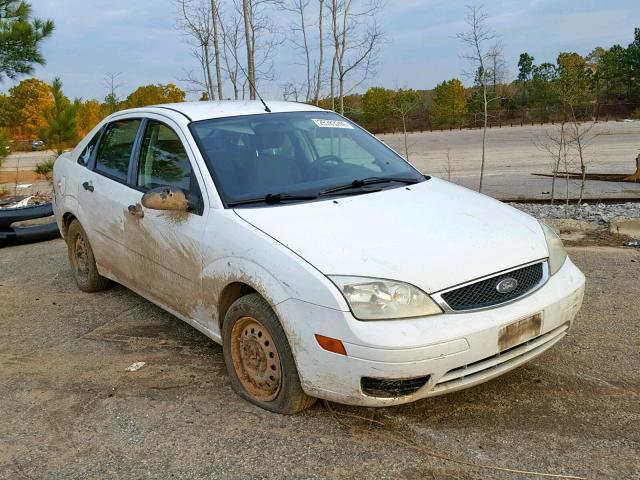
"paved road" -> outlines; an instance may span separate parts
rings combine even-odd
[[[26,170],[31,170],[40,162],[44,159],[56,155],[50,151],[37,151],[35,152],[16,152],[12,154],[4,161],[2,169],[3,171],[10,170],[15,170],[16,167]]]
[[[37,152],[17,152],[12,154],[4,160],[2,167],[0,167],[0,191],[6,190],[13,195],[30,195],[40,192],[50,191],[51,187],[47,181],[41,178],[33,172],[35,165],[56,155],[50,151],[39,151]]]
[[[485,192],[499,198],[517,198],[523,196],[530,198],[545,198],[550,188],[550,179],[532,176],[532,173],[551,173],[553,163],[550,157],[537,146],[559,127],[550,125],[536,126],[493,128],[487,134]],[[409,155],[411,162],[423,172],[448,178],[447,152],[449,153],[451,178],[454,182],[473,188],[478,186],[481,152],[482,130],[477,130],[451,131],[415,133],[409,135]],[[630,122],[604,122],[596,124],[590,132],[588,144],[585,151],[588,172],[630,174],[635,170],[635,159],[640,151],[640,121]],[[592,181],[587,183],[586,194],[590,197],[640,197],[640,184]],[[404,153],[404,139],[402,135],[381,135],[380,138],[399,152]],[[571,182],[570,189],[574,196],[578,191],[580,182]],[[575,172],[579,170],[575,159],[569,158]]]
[[[433,457],[433,453],[461,461],[599,479],[640,479],[640,380],[638,370],[640,347],[640,315],[637,280],[640,273],[640,251],[619,249],[571,249],[571,255],[588,277],[585,305],[571,334],[542,357],[496,380],[473,389],[404,406],[374,410],[330,405],[334,415],[321,403],[294,417],[278,416],[251,406],[232,393],[219,347],[193,329],[121,286],[95,295],[77,291],[66,264],[64,242],[57,241],[0,250],[0,478],[5,479],[246,479],[315,478],[338,479],[531,479],[539,477],[475,468]],[[148,366],[132,374],[124,371],[134,361],[146,361]]]

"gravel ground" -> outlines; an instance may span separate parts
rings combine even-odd
[[[563,204],[537,204],[515,203],[511,205],[539,219],[551,218],[555,219],[560,218],[568,218],[593,222],[607,229],[612,219],[617,217],[630,218],[640,218],[640,203],[602,204],[604,203],[591,204],[587,202],[580,205],[570,205],[567,207]]]
[[[319,403],[300,415],[287,417],[266,412],[243,401],[231,391],[220,348],[198,332],[125,288],[117,287],[94,295],[78,291],[68,270],[63,240],[0,249],[0,479],[277,479],[281,478],[455,480],[503,479],[522,480],[542,477],[471,467],[468,463],[612,480],[640,478],[640,376],[637,369],[640,350],[640,318],[639,299],[640,251],[617,248],[570,248],[571,257],[588,277],[585,304],[570,335],[540,358],[493,381],[465,391],[393,408],[369,409]],[[125,368],[138,360],[147,364],[137,372],[125,372]]]

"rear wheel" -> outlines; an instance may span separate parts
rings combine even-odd
[[[87,292],[96,292],[107,288],[113,283],[108,279],[99,275],[92,250],[85,232],[81,225],[77,220],[73,220],[69,226],[66,237],[69,261],[76,282],[80,290]]]
[[[299,376],[289,344],[283,329],[275,314],[266,301],[257,294],[250,294],[235,301],[226,313],[223,326],[224,356],[233,388],[240,396],[261,407],[274,412],[284,414],[298,413],[314,404],[316,399],[305,394],[301,386]]]

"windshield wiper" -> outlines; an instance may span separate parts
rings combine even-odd
[[[275,194],[267,194],[266,196],[229,202],[226,204],[230,207],[245,205],[265,203],[266,204],[278,204],[290,200],[294,201],[297,200],[313,200],[317,198],[317,195],[305,195],[281,193]]]
[[[357,179],[347,184],[341,185],[320,191],[318,194],[320,196],[327,195],[352,189],[360,188],[369,185],[397,182],[407,184],[414,184],[419,182],[419,180],[412,178],[390,177],[370,177],[363,179]]]

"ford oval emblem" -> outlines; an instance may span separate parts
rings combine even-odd
[[[497,283],[496,289],[499,293],[504,294],[510,293],[516,289],[518,285],[518,281],[514,278],[509,277],[504,279]]]

